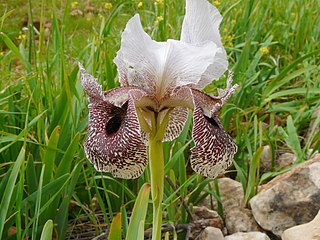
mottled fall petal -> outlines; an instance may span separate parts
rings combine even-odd
[[[178,137],[181,133],[183,129],[188,118],[188,114],[189,112],[187,108],[181,107],[175,107],[171,112],[169,117],[169,121],[165,133],[163,141],[171,141]]]
[[[86,93],[89,97],[89,99],[102,99],[102,88],[101,86],[94,77],[87,73],[83,66],[78,61],[78,66],[81,74],[81,78],[80,80],[83,87]]]
[[[233,157],[237,150],[237,147],[233,140],[224,130],[221,123],[217,116],[213,115],[212,117],[205,116],[203,109],[195,101],[194,120],[194,124],[192,133],[195,146],[191,150],[191,158],[190,160],[192,169],[197,173],[210,178],[215,178],[219,174],[223,172],[231,165]]]
[[[186,5],[186,14],[183,23],[181,34],[181,41],[188,43],[197,45],[202,44],[209,41],[217,45],[217,50],[211,53],[212,63],[208,66],[206,70],[202,75],[201,79],[198,83],[196,87],[200,89],[206,86],[213,80],[219,79],[222,74],[227,70],[228,64],[227,58],[225,50],[222,45],[220,37],[219,28],[222,18],[217,8],[216,8],[205,0],[187,0]]]
[[[89,114],[88,135],[85,144],[85,150],[87,157],[94,165],[97,171],[111,172],[114,177],[129,179],[136,178],[140,176],[144,170],[147,164],[147,156],[146,147],[143,142],[140,135],[140,128],[134,106],[133,101],[130,97],[127,102],[121,107],[117,107],[105,101],[95,101],[89,104]]]
[[[201,91],[197,89],[192,88],[189,90],[191,90],[194,101],[196,101],[200,108],[203,109],[205,115],[207,116],[211,116],[221,109],[221,108],[233,94],[238,86],[238,84],[236,84],[232,85],[232,76],[233,76],[232,72],[229,72],[227,80],[226,88],[224,89],[218,89],[218,96],[210,95]]]

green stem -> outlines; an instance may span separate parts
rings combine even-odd
[[[149,162],[151,178],[151,193],[153,204],[153,227],[152,240],[161,240],[162,213],[162,208],[161,204],[163,199],[164,183],[164,158],[162,144],[162,140],[157,138],[149,138]]]

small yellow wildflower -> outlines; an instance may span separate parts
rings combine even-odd
[[[18,36],[18,40],[24,40],[26,37],[26,35],[21,31],[20,31]]]
[[[143,2],[140,1],[137,5],[138,8],[141,8],[143,6]]]
[[[163,0],[157,0],[154,2],[154,6],[155,5],[163,6],[164,2],[163,4]]]
[[[158,22],[160,22],[164,20],[163,16],[158,16],[157,18]]]
[[[266,47],[261,47],[260,49],[260,53],[263,55],[268,55],[269,53],[269,49]]]
[[[232,26],[235,25],[236,21],[237,20],[233,19],[232,18],[231,23]]]
[[[221,5],[221,1],[219,0],[215,0],[214,3],[214,5],[218,7],[219,6]]]
[[[228,39],[229,41],[233,40],[233,36],[232,35],[228,35],[227,37],[227,41]]]
[[[5,53],[1,51],[0,53],[0,57],[2,57],[4,54]]]
[[[78,3],[77,1],[73,1],[75,2],[71,2],[71,8],[74,9],[77,7]]]
[[[223,31],[225,33],[229,32],[228,31],[228,28],[224,28]]]
[[[105,3],[104,8],[108,10],[112,9],[113,6],[112,3],[108,2],[109,3]]]

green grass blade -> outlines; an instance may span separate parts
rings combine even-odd
[[[170,160],[170,162],[169,160],[165,166],[164,173],[167,174],[169,173],[170,169],[172,169],[176,162],[178,161],[182,154],[184,154],[184,151],[186,148],[193,140],[191,140],[188,142],[178,150]]]
[[[113,219],[110,230],[108,238],[108,240],[120,240],[122,239],[121,228],[121,213],[118,213]]]
[[[73,162],[72,160],[76,152],[79,148],[80,135],[78,132],[72,140],[61,160],[57,169],[55,177],[59,177],[66,173],[69,173],[71,169],[72,162]]]
[[[49,139],[48,143],[47,148],[43,157],[43,160],[42,160],[46,167],[45,169],[43,182],[44,184],[45,185],[49,183],[52,178],[54,170],[54,163],[56,156],[56,151],[60,135],[60,128],[58,125],[53,131]]]
[[[18,48],[5,33],[1,32],[0,33],[0,37],[10,50],[23,62],[25,66],[28,71],[31,71],[32,68],[30,63],[29,63],[24,55],[22,55]]]
[[[66,238],[64,237],[67,226],[68,214],[68,210],[70,202],[80,174],[83,164],[83,162],[81,162],[76,165],[74,169],[71,173],[71,177],[69,185],[66,188],[66,190],[64,194],[62,202],[58,208],[59,209],[57,214],[56,215],[56,220],[58,231],[58,236],[62,239]]]
[[[36,239],[37,238],[38,226],[39,219],[40,215],[40,211],[42,196],[42,190],[44,174],[46,166],[44,165],[42,165],[42,166],[39,183],[38,190],[36,196],[36,203],[35,212],[33,217],[35,220],[34,219],[34,224],[32,228],[32,239]]]
[[[247,204],[249,200],[256,194],[259,181],[259,173],[260,159],[263,149],[263,147],[259,147],[254,153],[250,163],[249,176],[248,174],[247,185],[245,195],[245,201]]]
[[[52,240],[53,226],[53,222],[50,218],[45,224],[41,234],[40,240]]]
[[[126,240],[141,240],[138,238],[140,227],[140,223],[144,221],[146,216],[148,205],[148,201],[151,188],[149,183],[145,183],[141,188],[137,197],[131,216],[128,229]]]
[[[25,158],[25,149],[21,148],[20,152],[13,167],[4,192],[3,196],[1,200],[0,209],[0,239],[2,239],[3,233],[4,225],[7,215],[9,211],[9,207],[11,199],[12,194],[15,187],[15,183],[19,173],[20,168]]]
[[[298,161],[302,161],[303,159],[303,152],[301,148],[299,137],[297,132],[291,115],[289,115],[287,119],[287,131],[288,137],[286,141],[288,145],[293,151],[298,158]]]

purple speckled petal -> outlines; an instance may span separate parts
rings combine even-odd
[[[181,133],[183,129],[188,118],[188,109],[183,107],[175,107],[171,112],[169,118],[168,126],[167,126],[163,141],[171,141],[178,137]]]
[[[126,179],[138,178],[143,172],[147,164],[147,154],[146,147],[143,142],[140,135],[140,128],[132,98],[129,98],[127,102],[121,107],[117,107],[105,101],[95,101],[89,104],[89,116],[88,135],[85,144],[85,151],[88,158],[94,165],[97,171],[111,172],[113,176]]]
[[[225,132],[220,121],[216,115],[209,117],[205,115],[203,110],[195,99],[194,120],[194,125],[192,133],[195,146],[191,150],[191,165],[194,171],[204,176],[211,178],[215,178],[219,174],[223,172],[231,165],[234,154],[237,152],[237,146],[234,142],[232,138]]]
[[[101,86],[94,77],[87,73],[83,66],[82,66],[80,62],[78,62],[78,66],[80,71],[81,78],[80,79],[82,85],[89,98],[90,101],[96,99],[102,99],[102,88]]]

